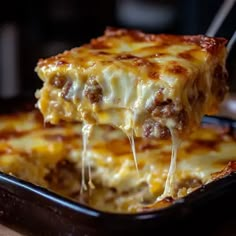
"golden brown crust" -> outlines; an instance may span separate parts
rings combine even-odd
[[[182,35],[160,34],[157,35],[153,34],[147,34],[137,30],[120,29],[109,27],[105,30],[105,35],[91,40],[90,44],[83,45],[86,47],[96,49],[109,49],[110,45],[109,38],[115,38],[119,39],[120,38],[127,37],[127,41],[138,42],[159,42],[160,44],[158,47],[161,49],[173,44],[181,43],[188,44],[193,44],[200,47],[201,49],[205,50],[211,54],[215,54],[220,49],[226,45],[227,41],[225,38],[215,37],[209,37],[202,35]],[[71,63],[67,59],[67,57],[70,53],[70,51],[65,51],[64,53],[56,56],[51,57],[45,60],[43,59],[39,59],[37,67],[41,67],[51,63],[54,61],[57,66],[65,65]],[[129,54],[126,55],[122,54],[122,56],[118,55],[117,59],[138,59],[143,61],[145,60],[140,58]],[[186,52],[183,54],[179,53],[179,57],[190,60],[192,59],[191,53]],[[110,55],[107,52],[99,51],[98,54],[103,55]],[[161,53],[157,56],[162,56],[166,54]],[[78,51],[78,47],[73,50]]]
[[[212,180],[216,180],[224,177],[229,175],[234,172],[236,172],[236,161],[230,161],[224,169],[218,172],[212,174]]]
[[[175,44],[180,42],[193,43],[199,46],[203,49],[206,50],[211,53],[215,53],[219,48],[225,46],[227,42],[228,41],[224,38],[220,37],[210,37],[203,35],[181,35],[161,34],[157,35],[153,34],[148,34],[144,33],[141,31],[137,30],[119,29],[111,27],[108,27],[105,32],[105,36],[101,37],[96,40],[92,40],[92,44],[96,47],[98,47],[98,45],[102,45],[102,42],[104,42],[106,37],[116,37],[127,36],[131,38],[135,41],[143,41],[147,42],[152,41],[159,41],[166,42],[162,45],[169,44]]]

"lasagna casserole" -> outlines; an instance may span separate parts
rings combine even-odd
[[[56,126],[44,124],[43,118],[37,109],[32,111],[0,116],[0,170],[4,172],[33,183],[47,188],[64,196],[92,207],[104,211],[126,213],[132,213],[160,208],[169,205],[174,200],[185,196],[200,187],[226,175],[236,170],[236,141],[234,136],[227,128],[217,127],[201,127],[186,140],[182,144],[178,151],[177,169],[175,176],[173,198],[167,198],[155,203],[156,198],[162,194],[167,176],[171,154],[171,140],[159,140],[152,138],[135,138],[135,142],[138,162],[139,174],[137,172],[133,160],[133,156],[127,136],[121,131],[110,126],[98,126],[94,127],[87,150],[87,159],[85,163],[85,181],[89,182],[89,168],[91,172],[91,189],[81,192],[82,154],[83,147],[82,142],[81,124],[61,124]]]

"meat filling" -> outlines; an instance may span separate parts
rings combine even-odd
[[[153,137],[165,139],[170,137],[170,132],[168,126],[167,128],[166,120],[172,120],[174,124],[173,128],[179,131],[183,131],[184,127],[186,127],[188,123],[188,115],[186,111],[182,108],[178,100],[174,102],[170,99],[164,100],[163,102],[163,89],[160,89],[157,93],[155,98],[151,105],[146,108],[147,112],[150,114],[152,118],[146,120],[143,125],[143,133],[145,137]]]
[[[143,133],[144,137],[149,138],[154,137],[158,137],[162,139],[166,139],[170,137],[170,133],[169,129],[165,126],[161,125],[159,122],[152,119],[147,119],[149,120],[146,120],[143,126]]]
[[[87,97],[87,98],[92,104],[97,103],[101,101],[102,101],[103,94],[102,93],[102,89],[100,85],[98,83],[94,78],[90,78],[85,86],[84,93],[85,97]]]

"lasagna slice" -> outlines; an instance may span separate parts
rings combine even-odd
[[[226,40],[222,38],[212,38],[201,35],[193,36],[161,35],[146,34],[140,31],[108,28],[103,36],[93,39],[90,43],[47,59],[40,59],[35,70],[44,83],[43,88],[37,92],[38,106],[47,122],[57,124],[62,120],[67,122],[78,121],[83,121],[88,124],[108,124],[121,128],[126,134],[141,137],[154,137],[163,139],[169,137],[172,131],[181,137],[198,126],[203,115],[217,112],[218,104],[222,101],[227,90],[226,82],[227,74],[225,67],[226,50],[225,46]]]
[[[81,173],[83,168],[81,160],[82,156],[82,141],[81,124],[60,124],[60,126],[45,126],[39,111],[32,111],[9,115],[0,115],[0,171],[4,172],[38,185],[45,187],[66,197],[103,211],[127,213],[161,208],[171,204],[175,199],[182,198],[203,185],[236,171],[236,141],[231,129],[218,127],[201,127],[186,140],[182,144],[178,152],[177,168],[174,185],[173,198],[168,197],[153,205],[157,197],[161,195],[164,190],[171,156],[171,140],[164,140],[136,138],[135,142],[138,160],[139,174],[137,174],[132,153],[127,136],[121,131],[108,126],[97,126],[93,129],[87,152],[87,158],[84,164],[85,170],[86,184],[89,180],[88,169],[91,168],[91,175],[94,188],[89,191],[84,191],[82,197],[80,192],[81,186]]]

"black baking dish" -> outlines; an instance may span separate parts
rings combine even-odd
[[[236,235],[236,218],[235,214],[236,208],[236,173],[232,173],[225,177],[211,183],[195,191],[182,199],[176,201],[170,206],[156,211],[134,214],[115,214],[98,211],[67,199],[45,189],[0,172],[0,222],[17,231],[27,235],[133,235],[168,235],[173,233],[181,233],[181,235]],[[10,112],[16,109],[29,109],[31,103],[27,103],[27,99],[0,100],[1,113]],[[211,117],[204,117],[203,123],[229,127],[233,133],[236,126],[236,121],[227,118]]]

